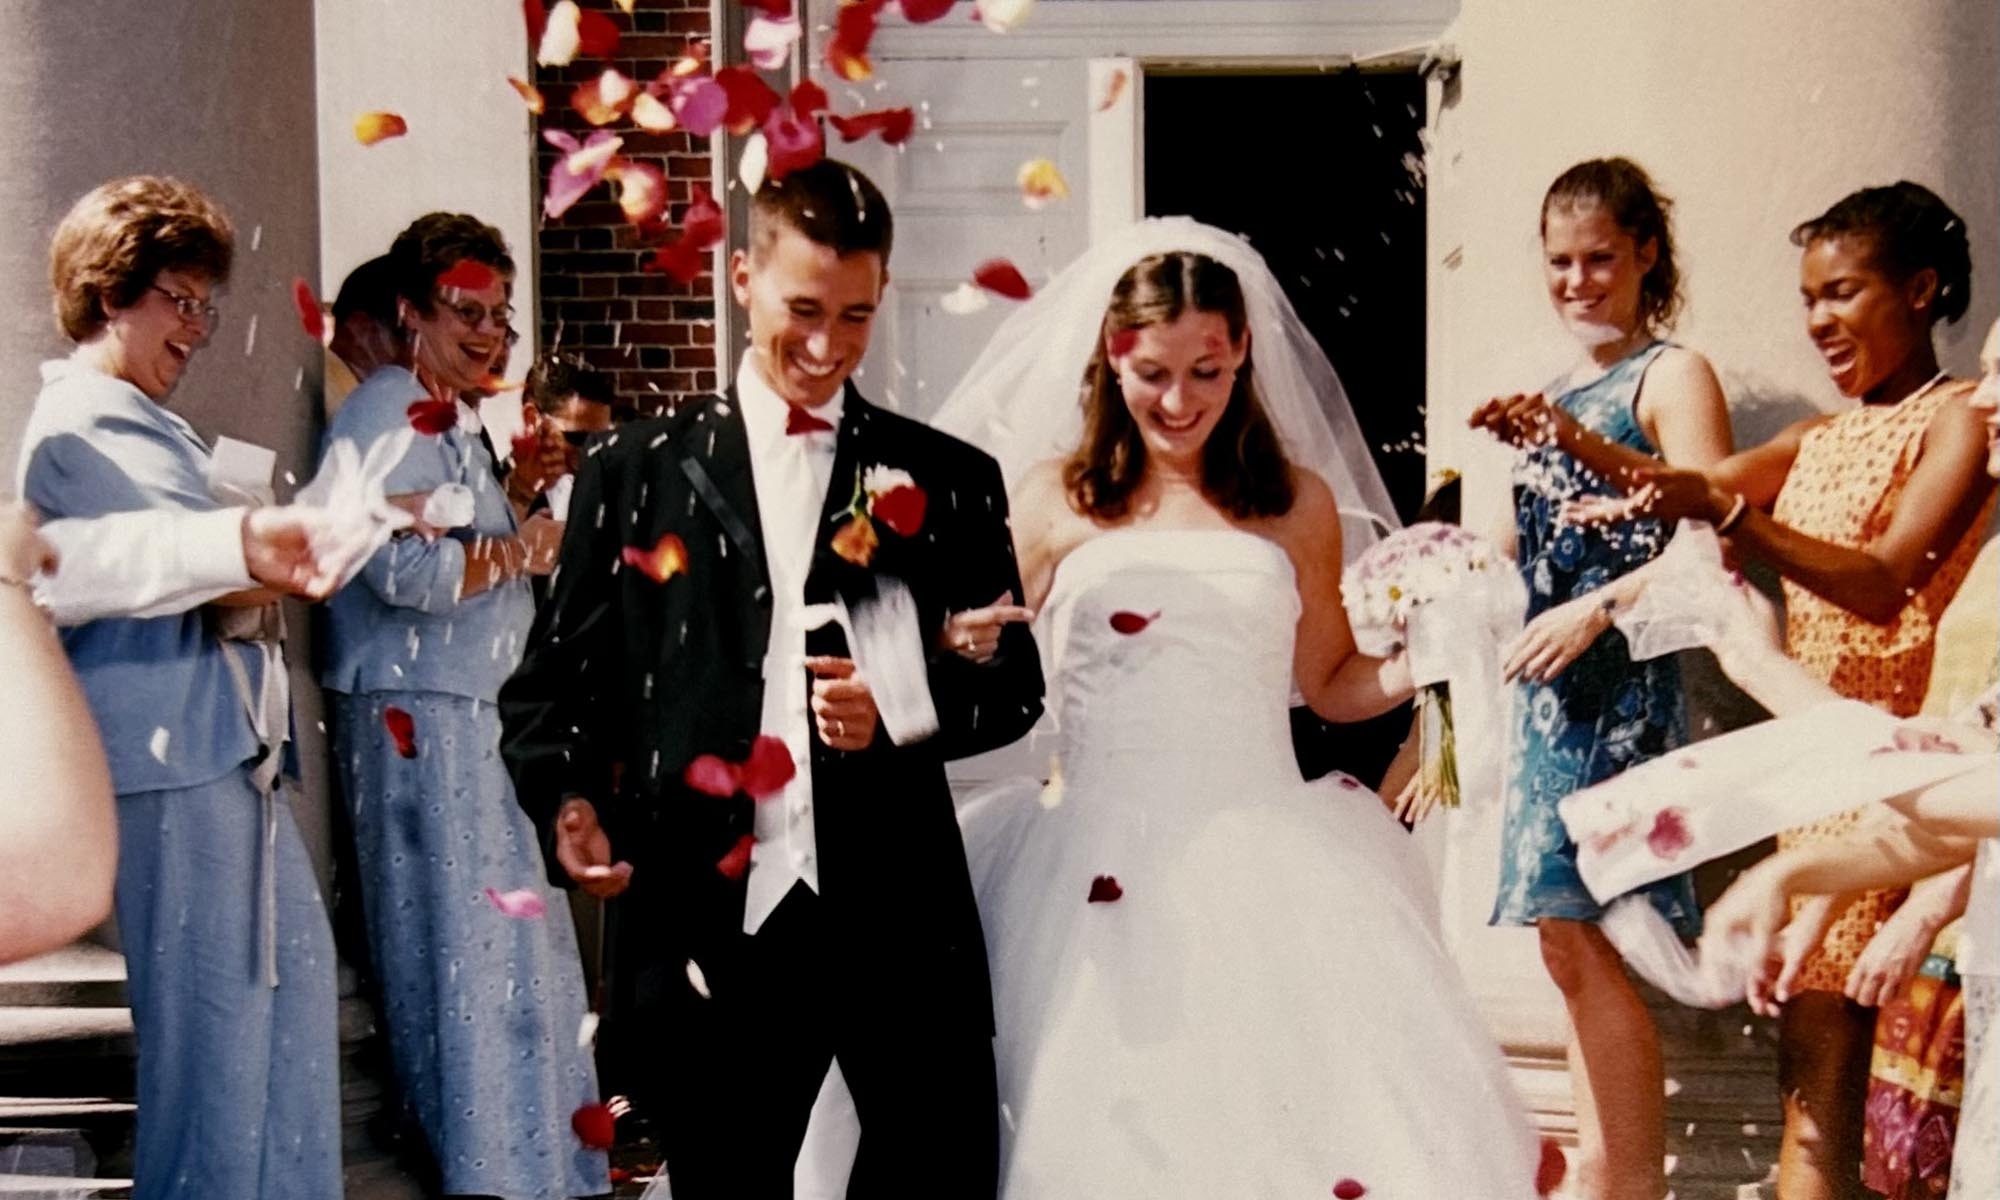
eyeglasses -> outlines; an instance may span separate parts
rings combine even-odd
[[[562,430],[562,437],[568,445],[578,448],[586,446],[590,439],[598,435],[598,431],[572,429]]]
[[[219,324],[220,312],[214,305],[195,296],[178,293],[158,284],[153,284],[150,289],[168,298],[182,322],[192,322],[200,318],[211,335]]]
[[[467,330],[476,332],[483,325],[490,320],[503,335],[511,332],[510,326],[515,314],[511,306],[503,304],[490,309],[476,302],[451,303],[440,296],[435,301],[437,306],[450,312]]]

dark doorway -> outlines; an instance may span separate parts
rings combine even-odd
[[[1421,78],[1413,72],[1371,73],[1349,70],[1303,74],[1146,74],[1144,95],[1144,194],[1148,215],[1187,215],[1245,236],[1261,253],[1338,371],[1400,517],[1410,521],[1423,499],[1425,475],[1422,435],[1426,379],[1425,214],[1421,135],[1425,101]],[[1407,709],[1358,725],[1330,728],[1300,709],[1293,722],[1301,763],[1310,778],[1337,766],[1374,785],[1408,728]]]

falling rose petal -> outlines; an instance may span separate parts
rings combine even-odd
[[[1659,858],[1671,860],[1686,850],[1693,840],[1687,825],[1686,810],[1678,805],[1661,810],[1656,816],[1653,826],[1646,838],[1649,850]]]
[[[977,10],[978,18],[988,30],[998,33],[1008,33],[1026,21],[1036,0],[980,0]]]
[[[706,1000],[711,998],[711,993],[703,971],[695,960],[689,959],[686,964],[686,976],[691,987],[700,997]]]
[[[613,58],[620,40],[621,31],[617,23],[608,15],[594,10],[582,10],[579,15],[578,30],[578,54],[584,57],[602,59]]]
[[[1119,634],[1129,636],[1143,632],[1160,616],[1160,612],[1156,611],[1149,615],[1127,610],[1120,610],[1110,615],[1109,620],[1110,627]]]
[[[973,282],[987,290],[1010,300],[1025,301],[1032,296],[1033,290],[1019,270],[1007,259],[992,259],[980,264],[973,273]]]
[[[899,0],[899,5],[906,19],[913,23],[926,23],[937,20],[950,12],[955,0]]]
[[[716,864],[717,872],[732,882],[740,881],[747,873],[751,865],[752,851],[755,844],[755,837],[749,834],[743,834],[735,844]]]
[[[771,112],[762,129],[767,145],[766,175],[773,180],[782,180],[787,174],[810,167],[824,157],[823,135],[817,122],[810,115],[802,115],[790,107],[781,107]]]
[[[488,288],[499,280],[498,271],[486,264],[470,258],[459,260],[437,278],[437,284],[443,288],[475,292]]]
[[[574,0],[560,0],[547,14],[537,48],[536,61],[540,66],[566,66],[576,58],[581,46],[581,11]]]
[[[1069,186],[1054,162],[1046,158],[1037,158],[1024,163],[1017,173],[1017,181],[1024,204],[1032,210],[1041,210],[1056,201],[1068,199],[1070,195]]]
[[[919,488],[910,484],[894,487],[870,499],[869,512],[872,517],[900,536],[911,537],[920,531],[927,507],[927,495]]]
[[[804,79],[794,86],[788,97],[789,103],[794,113],[803,118],[827,109],[830,103],[830,99],[824,88],[811,79]]]
[[[571,1115],[571,1126],[580,1143],[587,1149],[598,1150],[609,1150],[615,1141],[615,1118],[610,1108],[601,1102],[582,1106]]]
[[[1121,67],[1112,71],[1105,87],[1105,92],[1095,107],[1096,112],[1105,112],[1114,106],[1121,97],[1129,81],[1128,72]]]
[[[598,182],[623,143],[623,138],[605,130],[596,131],[581,145],[563,131],[549,130],[544,133],[545,139],[569,151],[551,167],[544,205],[545,216],[551,219],[559,218]]]
[[[956,316],[966,316],[983,310],[990,305],[989,293],[971,282],[963,282],[940,298],[940,306],[946,313]]]
[[[642,271],[664,274],[683,286],[690,285],[712,266],[712,251],[696,246],[691,239],[684,237],[657,249],[641,265]]]
[[[682,219],[683,238],[695,243],[699,248],[706,249],[720,242],[725,234],[724,213],[703,184],[695,183],[691,187],[692,200]]]
[[[642,91],[634,96],[630,112],[633,122],[643,130],[656,133],[670,132],[678,127],[678,121],[671,109],[649,91]]]
[[[372,146],[386,140],[402,136],[409,132],[405,119],[394,112],[380,111],[363,112],[355,119],[354,132],[357,141],[364,146]]]
[[[621,562],[639,570],[655,583],[664,583],[670,578],[685,571],[688,563],[686,547],[679,535],[670,532],[662,536],[652,548],[625,546],[621,553]]]
[[[638,92],[637,84],[614,68],[605,70],[597,78],[577,86],[572,93],[571,107],[591,125],[602,126],[610,124],[626,114]]]
[[[391,737],[399,755],[407,760],[417,756],[414,721],[410,713],[400,707],[386,706],[383,713],[384,725]]]
[[[541,92],[532,84],[522,79],[509,75],[507,81],[521,98],[528,112],[533,115],[541,115],[545,112],[546,104]]]
[[[792,752],[783,739],[760,734],[753,743],[750,754],[742,765],[739,776],[739,789],[755,800],[762,800],[781,791],[796,775],[796,765]]]
[[[842,559],[859,567],[870,566],[874,554],[879,545],[879,537],[867,515],[856,514],[835,532],[830,542],[831,549]]]
[[[310,285],[304,278],[295,278],[292,287],[292,297],[304,332],[316,341],[325,342],[328,333],[325,313],[319,301],[314,295]]]
[[[683,781],[690,789],[700,793],[721,798],[733,797],[741,788],[741,769],[717,755],[705,754],[694,758],[683,771]]]
[[[1539,1157],[1535,1180],[1536,1191],[1539,1196],[1548,1197],[1561,1187],[1566,1175],[1567,1161],[1562,1148],[1551,1138],[1545,1137],[1541,1139]]]
[[[523,13],[526,30],[526,40],[529,45],[539,46],[544,34],[548,20],[548,13],[543,0],[523,0]]]
[[[538,892],[527,888],[504,892],[489,887],[484,889],[484,894],[493,908],[509,918],[520,920],[540,919],[546,912],[546,902]]]
[[[171,737],[170,731],[163,726],[155,728],[149,740],[149,752],[156,761],[165,764]]]
[[[1113,332],[1108,341],[1108,350],[1112,358],[1121,358],[1129,354],[1136,344],[1139,334],[1137,328],[1124,328]]]
[[[726,108],[719,122],[740,136],[760,126],[782,101],[778,93],[753,72],[740,66],[727,66],[715,72],[711,87],[720,89],[726,98]]]
[[[712,136],[731,114],[731,94],[715,78],[701,77],[680,82],[670,94],[668,103],[680,125],[689,133],[698,137]]]
[[[837,12],[833,37],[828,40],[825,55],[828,64],[840,78],[848,82],[861,82],[873,77],[873,66],[866,52],[877,28],[879,4],[843,4]]]
[[[667,207],[667,182],[664,172],[655,165],[636,160],[620,159],[606,171],[606,177],[616,181],[618,188],[618,202],[627,220],[639,224],[657,220]]]
[[[1109,875],[1098,875],[1092,880],[1087,897],[1087,903],[1109,903],[1118,901],[1124,895],[1122,887],[1114,877]]]
[[[756,10],[773,18],[781,18],[792,13],[791,0],[742,0],[744,7]]]
[[[410,425],[419,433],[429,436],[439,436],[455,427],[459,417],[457,402],[449,400],[425,399],[412,403],[405,411]]]
[[[764,134],[760,131],[750,135],[745,141],[738,167],[738,178],[748,192],[754,194],[761,188],[767,176],[769,149]]]
[[[1357,1180],[1350,1178],[1344,1178],[1333,1184],[1332,1195],[1338,1200],[1359,1200],[1367,1195],[1367,1188]]]
[[[854,142],[872,133],[877,133],[884,144],[897,145],[907,140],[915,128],[914,111],[906,107],[859,113],[849,116],[830,113],[828,119],[845,142]]]
[[[752,18],[744,35],[743,48],[752,65],[760,70],[775,71],[782,69],[788,60],[793,46],[801,37],[802,31],[797,18],[788,14],[780,18],[773,18],[762,14]]]

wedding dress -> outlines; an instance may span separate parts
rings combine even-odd
[[[1290,744],[1288,711],[1299,600],[1290,559],[1276,544],[1246,532],[1125,530],[1095,536],[1060,563],[1037,631],[1054,663],[1060,773],[1048,787],[1002,784],[970,799],[960,814],[994,972],[1005,1200],[1087,1197],[1325,1197],[1341,1179],[1361,1184],[1373,1200],[1511,1200],[1533,1196],[1537,1146],[1499,1052],[1439,939],[1434,896],[1417,851],[1374,793],[1345,775],[1303,783]]]

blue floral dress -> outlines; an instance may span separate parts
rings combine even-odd
[[[1577,874],[1576,847],[1556,812],[1560,799],[1686,743],[1687,729],[1679,669],[1672,655],[1635,664],[1622,634],[1611,628],[1551,683],[1520,682],[1511,745],[1499,888],[1491,924],[1532,924],[1543,917],[1595,922],[1604,912]],[[1529,593],[1528,618],[1596,589],[1653,559],[1670,535],[1657,520],[1642,519],[1589,529],[1558,523],[1563,503],[1577,497],[1614,491],[1602,479],[1560,449],[1539,446],[1524,453],[1515,467],[1514,492],[1519,566]],[[1669,344],[1656,341],[1625,358],[1596,380],[1555,397],[1552,402],[1598,435],[1649,455],[1659,454],[1636,419],[1635,402],[1643,375]],[[1701,920],[1689,876],[1684,874],[1641,888],[1661,914],[1685,936],[1698,932]]]

